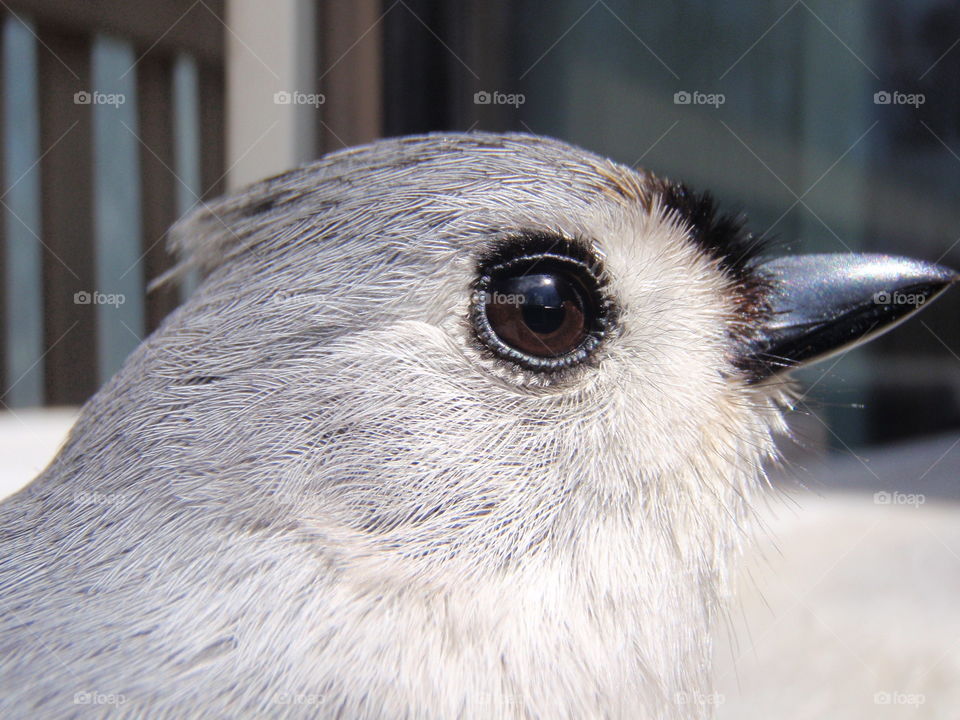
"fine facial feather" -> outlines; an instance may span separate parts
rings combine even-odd
[[[529,136],[476,134],[394,139],[332,155],[199,210],[177,228],[172,245],[207,276],[193,297],[132,355],[121,371],[88,403],[64,450],[41,477],[0,508],[0,653],[4,716],[69,717],[92,710],[71,703],[76,692],[123,695],[119,717],[236,716],[379,718],[697,718],[709,716],[709,635],[726,591],[727,563],[741,543],[761,463],[773,453],[771,434],[783,429],[776,392],[734,365],[732,349],[758,308],[747,262],[733,262],[692,223],[704,217],[673,199],[661,181],[556,141]],[[589,244],[602,263],[618,307],[616,331],[590,364],[556,376],[518,368],[484,351],[468,322],[470,290],[481,258],[516,233],[547,234]],[[82,493],[111,500],[83,504]]]

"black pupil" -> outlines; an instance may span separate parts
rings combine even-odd
[[[520,296],[524,299],[520,306],[525,324],[534,332],[544,334],[554,332],[561,327],[565,315],[564,300],[571,301],[579,306],[583,303],[570,284],[563,279],[554,275],[538,274],[507,279],[503,284],[505,293]]]

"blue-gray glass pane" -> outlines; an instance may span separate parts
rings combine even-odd
[[[96,297],[98,359],[100,380],[104,382],[117,371],[127,356],[139,343],[144,331],[144,284],[142,263],[140,205],[139,160],[140,144],[137,121],[136,72],[131,70],[137,57],[128,43],[108,37],[96,37],[92,56],[94,141],[94,197],[95,257]]]
[[[3,78],[5,114],[3,129],[5,157],[3,201],[7,262],[4,286],[7,313],[6,374],[11,382],[3,390],[2,402],[11,407],[40,405],[43,398],[43,338],[42,263],[47,253],[40,242],[39,169],[39,127],[37,105],[37,85],[36,42],[30,28],[18,18],[8,15],[3,22]]]

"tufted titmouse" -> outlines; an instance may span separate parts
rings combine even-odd
[[[461,718],[700,718],[708,716],[710,631],[726,597],[730,562],[748,529],[749,508],[791,400],[784,372],[876,335],[931,300],[958,277],[942,267],[884,256],[827,255],[761,261],[757,243],[737,219],[718,213],[710,197],[553,140],[529,136],[472,134],[400,138],[340,152],[197,210],[174,230],[173,247],[206,277],[194,295],[133,353],[119,373],[87,403],[64,448],[43,475],[3,505],[0,520],[0,714],[9,717],[457,719]]]

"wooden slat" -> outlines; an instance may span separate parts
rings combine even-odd
[[[225,75],[221,66],[201,63],[198,66],[198,82],[200,121],[201,184],[204,200],[222,195],[225,190],[225,148],[226,130],[225,107]]]
[[[223,25],[219,18],[224,18],[224,0],[116,0],[5,0],[4,4],[7,9],[24,13],[39,23],[62,32],[89,35],[99,32],[120,36],[145,49],[188,52],[200,59],[213,62],[222,60],[224,53]]]
[[[96,388],[97,372],[95,333],[96,307],[92,304],[76,304],[76,293],[95,291],[93,247],[92,105],[74,103],[75,93],[91,90],[90,56],[91,44],[89,36],[67,35],[41,27],[39,31],[38,68],[40,120],[41,226],[45,247],[43,256],[44,316],[44,378],[46,403],[55,405],[83,403]]]
[[[176,218],[176,178],[173,172],[175,165],[173,114],[173,59],[165,54],[148,54],[137,66],[138,116],[140,140],[140,165],[143,269],[145,286],[171,267],[173,260],[166,246],[168,228]],[[147,293],[144,319],[147,332],[152,332],[178,303],[177,289],[172,283]]]
[[[318,150],[322,153],[370,141],[381,136],[383,129],[382,105],[383,69],[383,20],[378,21],[384,8],[380,0],[355,0],[355,2],[321,1],[317,13],[320,90],[327,100],[321,109],[321,122],[317,123]],[[392,12],[405,12],[402,7],[396,7]]]

